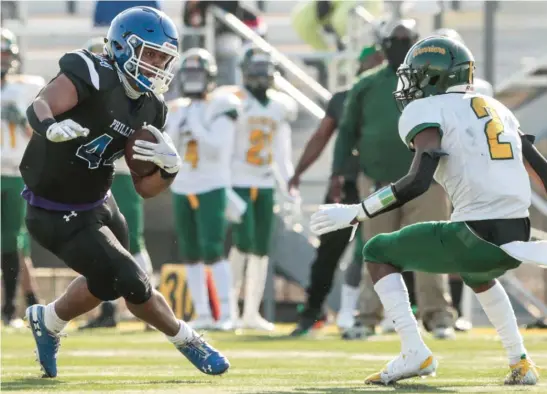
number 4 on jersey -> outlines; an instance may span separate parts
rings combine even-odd
[[[490,115],[491,119],[485,124],[485,128],[484,130],[486,135],[491,159],[494,160],[509,160],[514,158],[511,142],[500,142],[499,137],[504,131],[504,126],[495,109],[490,106],[483,97],[474,97],[471,101],[472,108],[476,116],[480,119]]]
[[[86,144],[79,147],[76,153],[76,156],[88,162],[88,169],[97,169],[100,165],[102,160],[102,156],[113,139],[114,138],[107,134],[104,134],[91,141]],[[115,153],[108,159],[104,161],[103,165],[111,166],[116,159],[120,158],[123,151],[120,151]]]

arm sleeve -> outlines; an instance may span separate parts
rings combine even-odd
[[[359,116],[361,116],[360,100],[358,99],[360,92],[363,88],[361,81],[355,83],[349,92],[345,100],[343,112],[339,125],[335,144],[332,168],[332,174],[337,175],[341,174],[344,170],[346,161],[351,154],[358,141],[359,129]]]
[[[288,122],[284,122],[279,128],[274,140],[273,153],[274,162],[280,176],[285,186],[294,173],[294,166],[292,162],[292,136],[291,138],[292,131]]]
[[[547,159],[533,146],[534,137],[527,135],[521,134],[522,146],[522,151],[523,155],[526,160],[537,174],[541,180],[543,184],[545,189],[547,190]]]
[[[414,151],[413,142],[416,135],[428,128],[437,128],[442,138],[443,132],[443,125],[441,108],[435,108],[435,102],[427,99],[420,99],[412,102],[406,106],[399,120],[398,126],[400,138],[408,146],[410,150]]]
[[[88,98],[94,91],[98,91],[100,88],[100,77],[96,67],[94,55],[84,50],[78,50],[64,54],[59,61],[60,73],[66,75],[72,82],[76,88],[78,96],[78,101],[81,102]]]

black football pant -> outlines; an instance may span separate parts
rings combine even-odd
[[[317,250],[317,255],[311,266],[310,277],[310,284],[306,291],[308,296],[306,309],[304,313],[314,315],[320,312],[324,302],[331,290],[334,277],[340,259],[349,243],[349,239],[351,234],[351,227],[346,229],[324,234],[320,236],[320,245]],[[355,182],[346,181],[343,190],[343,198],[341,203],[346,204],[354,204],[360,202],[359,194]],[[326,195],[325,202],[326,204],[334,202]]]
[[[150,280],[145,272],[141,269],[128,250],[129,240],[127,226],[125,219],[119,210],[114,198],[111,196],[105,203],[94,209],[87,211],[50,211],[28,205],[26,223],[29,232],[38,243],[64,261],[66,265],[85,277],[89,291],[100,300],[107,301],[123,297],[130,303],[139,304],[146,302],[151,296]]]

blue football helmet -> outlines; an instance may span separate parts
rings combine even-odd
[[[163,12],[150,7],[138,6],[127,9],[117,15],[111,23],[107,36],[105,47],[106,52],[123,74],[135,82],[137,90],[141,92],[151,91],[158,95],[166,92],[174,76],[172,71],[179,56],[178,49],[178,31],[173,21]],[[148,49],[167,54],[169,58],[164,68],[157,67],[143,60],[142,55]]]

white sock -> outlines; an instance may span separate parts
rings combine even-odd
[[[232,279],[232,292],[231,296],[232,306],[231,314],[234,319],[238,319],[240,314],[239,307],[239,300],[243,279],[245,264],[247,258],[246,254],[240,251],[234,246],[230,250],[229,256],[229,260],[231,265]]]
[[[198,263],[194,264],[189,264],[185,265],[187,280],[187,285],[190,290],[196,314],[198,318],[202,318],[211,317],[211,312],[209,302],[208,290],[207,289],[205,267],[203,263]]]
[[[483,309],[493,326],[495,327],[508,356],[510,365],[516,364],[521,358],[521,356],[526,354],[526,350],[523,343],[523,339],[519,331],[515,314],[507,294],[501,284],[497,280],[495,285],[486,291],[479,293],[475,293]]]
[[[231,300],[232,272],[230,263],[226,260],[222,260],[211,265],[212,273],[220,303],[220,319],[231,319]]]
[[[51,333],[57,334],[61,332],[65,328],[69,321],[65,321],[59,318],[55,310],[55,301],[46,305],[44,313],[44,323],[48,331],[53,332]]]
[[[377,282],[374,287],[384,307],[386,317],[393,321],[395,328],[401,339],[402,351],[404,353],[408,350],[416,350],[422,348],[427,348],[421,337],[417,322],[412,312],[407,288],[400,273],[393,273],[384,277]]]
[[[344,283],[341,290],[341,303],[339,313],[348,315],[352,314],[355,310],[360,291],[359,287],[354,287]]]
[[[167,339],[176,346],[180,346],[187,342],[188,340],[194,336],[194,332],[184,321],[180,320],[180,328],[178,332],[175,336],[167,336],[166,334]]]

